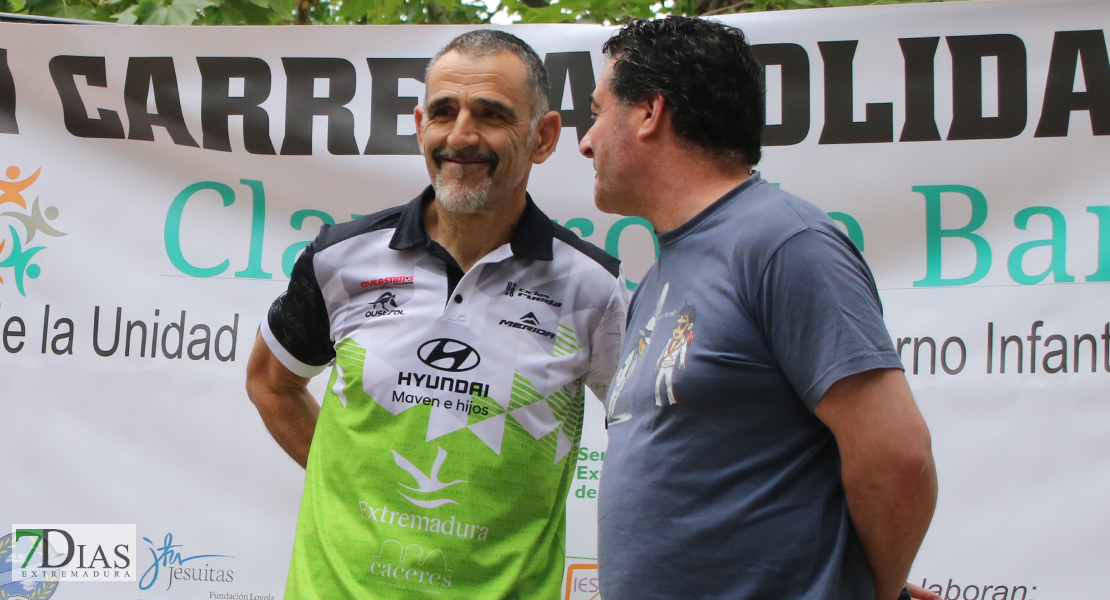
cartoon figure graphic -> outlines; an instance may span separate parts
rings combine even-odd
[[[13,247],[7,258],[0,262],[0,267],[13,267],[15,271],[17,288],[21,295],[26,296],[24,289],[24,274],[33,279],[40,275],[41,271],[39,265],[29,264],[32,257],[46,247],[41,246],[29,248],[23,250],[18,236],[13,226],[9,225],[12,236]]]
[[[676,325],[672,333],[672,337],[660,356],[655,365],[658,370],[655,383],[655,397],[657,406],[662,406],[662,400],[660,392],[661,385],[665,384],[669,404],[676,404],[673,388],[673,375],[676,365],[681,369],[686,369],[686,356],[688,344],[693,341],[694,337],[693,329],[696,318],[696,306],[688,303],[683,305],[679,312]]]
[[[15,166],[10,166],[6,169],[5,176],[12,181],[4,181],[0,180],[0,204],[11,202],[16,204],[25,209],[26,205],[21,193],[33,184],[37,179],[41,171],[41,166],[32,176],[20,181],[16,181],[21,172],[19,168]]]
[[[41,267],[31,263],[33,256],[46,248],[42,246],[29,246],[38,232],[54,237],[60,237],[68,234],[54,228],[48,221],[56,219],[59,213],[58,209],[52,206],[42,210],[36,196],[30,214],[13,211],[0,213],[1,217],[10,217],[21,222],[26,230],[26,238],[20,238],[13,226],[9,225],[8,229],[11,234],[11,240],[0,240],[0,267],[10,267],[14,269],[14,277],[19,293],[26,296],[24,287],[25,277],[36,279],[41,273]],[[19,181],[21,170],[13,165],[4,170],[4,175],[10,182],[0,178],[0,205],[11,203],[26,209],[27,205],[22,193],[37,180],[41,172],[41,167],[30,176]],[[0,276],[0,283],[4,283],[4,278]]]
[[[614,381],[609,393],[608,401],[607,420],[609,424],[618,423],[628,419],[631,415],[627,413],[615,415],[615,407],[620,393],[631,377],[640,358],[650,345],[653,332],[669,291],[669,283],[664,283],[653,316],[648,320],[643,329],[639,330],[636,348],[629,352],[620,368],[615,376]]]
[[[26,243],[31,242],[37,232],[41,232],[49,236],[56,237],[61,237],[68,234],[55,229],[46,221],[56,219],[59,214],[58,208],[52,206],[47,208],[44,212],[40,211],[39,199],[37,196],[32,207],[31,215],[27,215],[16,212],[8,212],[2,213],[2,216],[7,216],[12,217],[20,221],[25,227],[27,231]]]

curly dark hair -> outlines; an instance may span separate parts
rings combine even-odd
[[[761,136],[765,120],[764,69],[753,53],[742,31],[715,21],[672,15],[662,19],[630,21],[604,43],[603,52],[612,58],[613,66],[609,89],[621,104],[629,105],[645,101],[652,93],[660,93],[671,110],[675,131],[679,139],[709,152],[751,165],[757,164],[761,158]]]

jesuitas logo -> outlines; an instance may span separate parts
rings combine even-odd
[[[24,525],[13,525],[12,539],[13,545],[11,556],[13,581],[47,582],[65,580],[80,582],[112,582],[135,581],[135,551],[136,525],[44,525],[40,524]]]
[[[234,556],[211,554],[187,554],[184,543],[175,543],[173,533],[166,533],[160,547],[148,537],[141,538],[150,546],[146,550],[151,554],[152,562],[139,579],[139,589],[148,590],[159,581],[160,574],[165,573],[166,591],[170,590],[175,581],[204,582],[209,585],[213,583],[233,583],[235,574],[223,561],[216,562],[216,566],[210,566],[209,559],[234,559]]]

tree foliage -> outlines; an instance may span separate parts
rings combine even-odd
[[[942,1],[946,0],[405,0],[0,0],[0,12],[135,24],[163,25],[290,24],[488,24],[494,16],[500,14],[499,23],[508,20],[525,23],[620,23],[632,18],[646,18],[663,14],[714,15],[742,12],[840,6]]]

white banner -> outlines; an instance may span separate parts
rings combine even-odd
[[[339,222],[405,202],[428,183],[413,135],[412,110],[422,95],[423,63],[463,27],[142,27],[0,23],[0,410],[7,441],[0,469],[0,521],[8,523],[137,523],[136,582],[106,583],[12,581],[12,538],[0,539],[0,599],[281,598],[304,474],[272,441],[242,388],[256,326],[285,285],[292,260],[323,222]],[[878,282],[890,331],[931,431],[941,486],[937,513],[910,578],[953,600],[1046,600],[1096,596],[1110,584],[1110,436],[1106,386],[1110,378],[1110,168],[1110,69],[1106,45],[1110,3],[986,1],[779,12],[724,17],[745,30],[768,66],[768,124],[762,176],[830,212],[862,248]],[[644,221],[601,214],[592,205],[592,164],[577,153],[576,140],[590,125],[588,102],[610,28],[553,25],[508,27],[545,57],[566,128],[555,156],[533,171],[530,191],[546,214],[622,259],[631,282],[637,281],[655,257],[652,236]],[[590,400],[569,507],[566,598],[596,597],[595,497],[606,444],[600,405]]]

